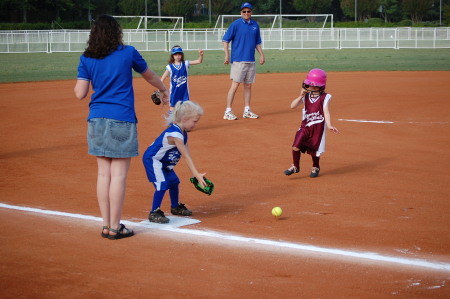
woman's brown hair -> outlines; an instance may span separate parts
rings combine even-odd
[[[123,45],[123,34],[122,29],[118,22],[111,16],[105,15],[100,15],[95,21],[91,30],[87,44],[88,45],[83,54],[87,57],[101,59],[107,56],[117,49],[119,46]]]

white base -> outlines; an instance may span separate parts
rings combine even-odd
[[[171,216],[165,216],[170,219],[169,223],[165,224],[155,223],[149,221],[149,220],[142,221],[138,224],[145,226],[145,227],[156,228],[169,227],[174,228],[178,228],[184,226],[200,223],[201,221],[199,220],[187,217]]]

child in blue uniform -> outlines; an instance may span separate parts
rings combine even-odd
[[[204,188],[206,185],[204,178],[205,173],[201,173],[197,170],[191,157],[187,143],[188,139],[188,132],[194,129],[203,114],[203,110],[197,103],[190,101],[185,102],[179,101],[175,106],[173,111],[167,118],[168,128],[164,130],[160,136],[153,142],[143,155],[143,162],[149,181],[153,183],[155,190],[152,208],[149,215],[149,221],[157,223],[168,223],[169,219],[165,217],[164,213],[160,208],[165,192],[169,190],[171,205],[171,214],[176,215],[189,216],[193,213],[185,207],[185,205],[179,202],[179,185],[180,181],[173,169],[183,155],[193,176],[195,176]]]
[[[182,101],[189,101],[188,70],[191,65],[196,65],[202,63],[203,59],[204,51],[202,50],[198,50],[199,56],[197,60],[190,61],[188,60],[184,61],[184,54],[182,48],[176,44],[171,51],[171,55],[169,59],[169,63],[166,67],[165,71],[160,80],[164,82],[166,77],[170,76],[170,111],[174,111],[173,110],[177,102]]]

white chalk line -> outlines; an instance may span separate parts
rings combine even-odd
[[[129,221],[121,221],[126,225],[174,232],[189,235],[199,236],[223,240],[233,241],[245,244],[257,244],[277,248],[283,248],[306,252],[320,253],[356,259],[366,260],[396,264],[450,272],[450,263],[420,259],[409,258],[390,256],[372,252],[360,252],[334,248],[328,248],[311,245],[289,242],[278,241],[266,239],[252,238],[229,234],[222,233],[209,230],[183,229],[165,224],[152,225]],[[0,208],[29,212],[47,215],[60,216],[93,221],[102,222],[101,218],[88,215],[70,213],[19,206],[11,205],[0,203]]]
[[[366,120],[348,119],[337,119],[340,121],[352,122],[369,123],[389,124],[399,123],[416,124],[420,124],[424,122],[409,121],[409,122],[394,121],[376,120]],[[444,121],[440,122],[429,122],[429,124],[448,124],[448,122]]]
[[[382,123],[391,124],[395,122],[392,121],[386,121],[376,120],[372,121],[368,120],[362,120],[346,119],[337,119],[340,121],[354,122],[371,123]]]

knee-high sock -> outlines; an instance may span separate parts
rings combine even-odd
[[[179,184],[176,184],[176,185],[169,189],[170,198],[171,202],[171,207],[175,208],[176,207],[178,206],[179,202]]]
[[[152,209],[152,213],[153,212],[160,207],[165,194],[166,190],[161,190],[159,191],[155,191],[153,199]]]
[[[312,156],[313,166],[314,167],[320,168],[319,164],[320,158],[321,157]]]
[[[292,153],[293,161],[293,165],[298,169],[300,168],[300,164],[299,166],[301,153],[302,152],[293,150]]]

